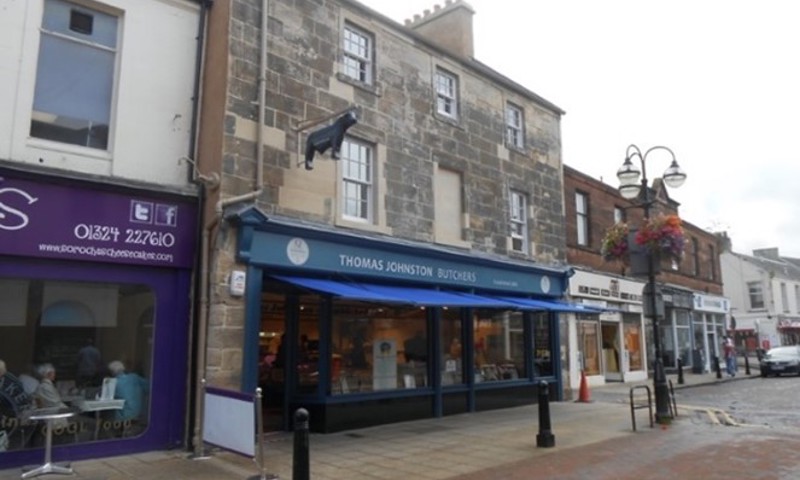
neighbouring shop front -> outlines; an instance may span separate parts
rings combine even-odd
[[[195,252],[197,213],[193,197],[97,184],[83,180],[52,177],[0,168],[0,356],[9,372],[0,378],[0,464],[10,466],[43,462],[44,424],[28,419],[34,409],[66,406],[77,413],[55,428],[53,459],[71,460],[174,447],[183,444],[186,390],[191,273]],[[113,361],[117,369],[108,370]]]
[[[607,382],[619,381],[624,382],[647,380],[646,360],[644,354],[645,334],[642,313],[642,283],[632,280],[611,275],[586,271],[578,269],[569,282],[569,297],[571,301],[599,309],[600,314],[578,313],[569,316],[568,328],[570,360],[569,373],[569,385],[572,390],[579,388],[582,373],[586,376],[589,385],[601,385]]]
[[[310,425],[313,431],[330,432],[371,425],[535,403],[539,381],[546,380],[555,399],[561,387],[557,323],[559,313],[592,310],[559,301],[566,289],[568,269],[546,268],[530,263],[483,258],[427,245],[304,226],[285,219],[269,218],[251,207],[238,215],[239,236],[238,259],[247,265],[245,339],[242,372],[244,392],[262,388],[266,412],[265,422],[268,429],[290,429],[291,413],[301,406],[310,412]]]
[[[726,323],[730,310],[730,301],[726,298],[713,295],[694,293],[693,298],[694,309],[692,319],[693,340],[692,353],[689,364],[693,373],[701,373],[713,371],[714,367],[712,363],[715,356],[719,356],[723,335],[727,332]]]
[[[670,286],[661,286],[663,296],[664,308],[664,318],[659,320],[658,326],[662,344],[661,346],[662,360],[664,367],[667,371],[677,371],[679,358],[684,367],[692,367],[693,335],[691,322],[694,297],[694,292],[680,289]],[[648,352],[652,356],[648,358],[654,358],[654,347],[651,335],[648,339]],[[647,318],[647,328],[652,332],[652,320]]]

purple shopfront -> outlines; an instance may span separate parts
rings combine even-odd
[[[182,446],[185,433],[186,387],[190,322],[191,275],[196,249],[197,210],[195,197],[96,184],[80,180],[51,178],[0,168],[0,356],[9,372],[0,378],[0,469],[42,461],[43,427],[27,419],[31,410],[45,406],[42,388],[51,382],[63,403],[79,412],[55,432],[53,461],[81,459]],[[107,365],[121,361],[125,372],[114,378]],[[47,365],[55,368],[55,380],[42,380]],[[102,387],[114,382],[113,399]]]

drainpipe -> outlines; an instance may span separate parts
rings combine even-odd
[[[207,341],[210,318],[210,256],[216,244],[213,234],[220,224],[225,208],[231,205],[257,199],[263,191],[263,164],[264,150],[263,146],[264,112],[266,106],[265,75],[267,64],[267,48],[268,0],[262,0],[261,25],[260,62],[257,84],[258,92],[258,109],[257,116],[258,122],[256,148],[256,177],[254,190],[245,194],[221,199],[216,203],[213,220],[203,230],[201,238],[200,306],[197,342],[197,375],[195,387],[195,414],[194,449],[196,458],[203,456],[204,400],[204,385],[207,375]]]

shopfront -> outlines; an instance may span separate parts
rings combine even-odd
[[[289,429],[292,411],[301,406],[309,411],[312,431],[329,432],[372,425],[535,403],[540,380],[561,386],[557,323],[559,313],[592,310],[560,301],[567,285],[568,269],[544,268],[531,263],[481,258],[425,245],[300,226],[290,221],[268,218],[252,207],[237,216],[239,232],[238,259],[247,266],[246,317],[242,390],[251,392],[259,385],[265,393],[266,428]]]
[[[643,283],[624,278],[600,273],[577,270],[569,284],[569,297],[571,301],[601,310],[600,314],[578,313],[569,316],[568,333],[570,339],[568,351],[570,352],[569,385],[572,390],[579,388],[582,372],[586,377],[589,385],[601,385],[607,382],[621,381],[626,382],[646,380],[647,376],[644,348],[645,337],[641,303]]]
[[[152,193],[118,186],[111,187],[74,179],[58,179],[0,168],[0,356],[9,372],[0,378],[0,434],[5,440],[0,447],[0,465],[38,464],[42,459],[43,425],[27,419],[33,409],[63,405],[78,413],[55,429],[53,458],[71,460],[174,447],[183,444],[189,322],[190,274],[194,259],[196,230],[196,205],[192,197]],[[108,369],[116,361],[114,372]]]
[[[665,318],[659,321],[659,330],[662,343],[661,349],[663,365],[667,371],[675,371],[679,366],[678,362],[679,358],[685,368],[692,366],[693,354],[693,336],[691,321],[694,298],[693,292],[668,286],[662,286],[663,299],[665,308]],[[650,346],[653,340],[649,340]]]
[[[690,365],[692,373],[700,373],[713,371],[712,359],[721,354],[720,349],[723,336],[726,331],[726,323],[730,310],[730,303],[727,298],[711,295],[695,293],[693,297],[694,309],[692,317],[693,345],[691,361]]]

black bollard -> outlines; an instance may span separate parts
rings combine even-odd
[[[722,376],[721,367],[719,362],[719,358],[716,356],[713,357],[715,366],[716,374],[716,378],[721,380]]]
[[[751,375],[751,373],[749,361],[749,357],[748,352],[745,351],[744,354],[745,367],[745,371],[746,375]]]
[[[538,400],[539,412],[539,432],[536,438],[537,447],[544,448],[555,447],[555,438],[551,430],[551,425],[549,409],[549,394],[548,383],[543,380],[539,384]]]
[[[683,366],[683,362],[680,356],[677,360],[678,364],[677,369],[678,367],[678,384],[682,385],[684,383]]]
[[[300,408],[295,412],[294,437],[293,466],[292,476],[293,480],[310,480],[309,451],[309,415],[306,409]]]

